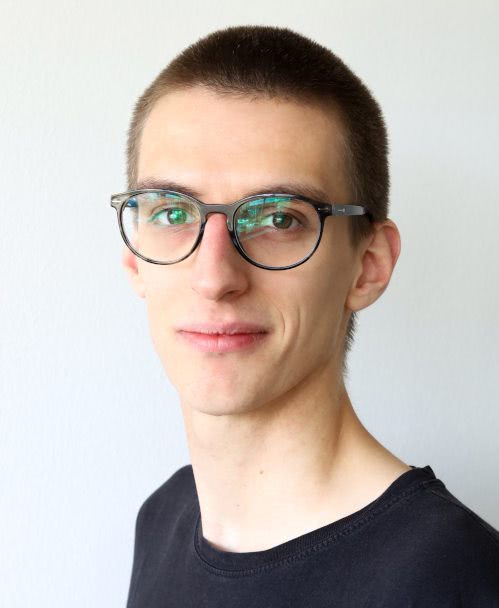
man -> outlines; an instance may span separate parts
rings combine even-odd
[[[409,466],[377,441],[357,418],[345,388],[346,355],[352,343],[355,314],[377,300],[387,287],[401,249],[397,225],[388,218],[388,177],[386,129],[379,106],[363,83],[331,51],[288,29],[244,26],[217,31],[187,48],[165,68],[138,100],[128,134],[128,192],[113,197],[125,243],[123,262],[135,292],[146,301],[152,339],[165,371],[179,394],[192,464],[180,468],[144,502],[138,513],[128,608],[250,606],[258,607],[499,606],[499,532],[451,495],[429,466]]]

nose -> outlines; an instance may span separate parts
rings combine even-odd
[[[211,213],[207,218],[203,236],[200,243],[191,256],[193,258],[192,263],[191,286],[197,293],[207,299],[218,301],[228,295],[233,296],[244,292],[248,286],[248,278],[247,274],[250,264],[239,254],[230,237],[227,226],[225,215],[220,213]]]

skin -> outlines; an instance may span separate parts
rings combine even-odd
[[[189,258],[170,266],[154,265],[139,259],[124,246],[123,263],[135,292],[146,301],[151,337],[164,369],[179,395],[202,518],[203,536],[217,549],[236,552],[265,550],[351,514],[376,499],[395,479],[411,468],[379,443],[364,427],[354,411],[340,374],[340,354],[349,314],[367,307],[379,298],[388,285],[400,251],[400,234],[393,220],[375,224],[375,232],[354,252],[348,240],[346,217],[327,218],[320,247],[306,263],[286,271],[273,271],[257,268],[244,260],[233,246],[222,214],[211,214],[201,244]],[[325,190],[333,203],[354,203],[349,196],[343,159],[344,141],[338,118],[320,107],[281,99],[222,97],[202,87],[166,94],[156,104],[146,122],[140,143],[138,178],[170,179],[196,189],[205,203],[230,203],[267,184],[299,180]],[[263,324],[270,333],[258,347],[229,353],[201,353],[177,336],[174,325],[190,321],[222,321],[240,319]]]

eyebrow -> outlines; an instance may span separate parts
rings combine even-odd
[[[293,181],[295,182],[265,184],[258,188],[247,192],[242,198],[265,193],[279,193],[293,195],[299,195],[322,202],[328,202],[330,195],[324,190],[319,187],[304,183]],[[175,181],[155,178],[153,177],[148,177],[139,181],[136,189],[140,190],[145,189],[153,189],[172,190],[187,194],[195,198],[201,199],[201,193],[193,188]]]

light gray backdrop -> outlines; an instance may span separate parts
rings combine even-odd
[[[378,302],[361,313],[348,386],[354,406],[368,429],[407,464],[429,465],[455,495],[499,528],[499,432],[498,378],[499,304],[498,183],[499,161],[498,2],[478,1],[399,2],[270,0],[199,2],[146,1],[0,0],[0,45],[1,288],[0,345],[0,604],[6,607],[124,607],[130,575],[136,512],[146,496],[189,459],[177,396],[165,377],[151,343],[144,302],[133,295],[120,264],[122,243],[108,195],[125,189],[125,136],[131,109],[137,97],[174,54],[206,33],[227,25],[262,24],[289,26],[336,51],[372,90],[384,109],[391,143],[391,218],[400,226],[403,248],[389,288]]]

